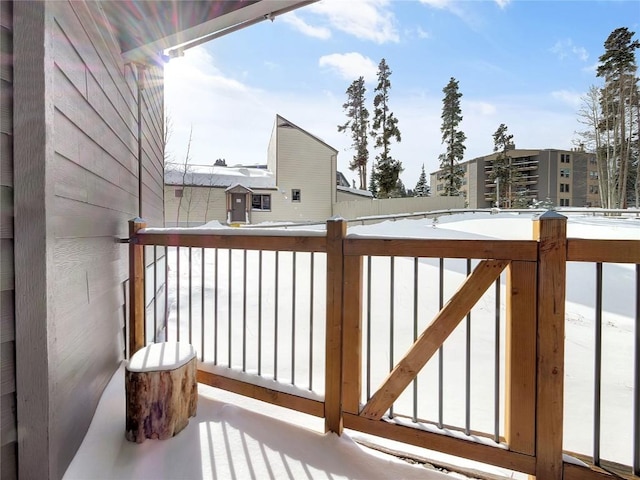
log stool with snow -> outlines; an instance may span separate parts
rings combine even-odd
[[[189,417],[195,416],[197,407],[196,354],[193,346],[187,343],[171,342],[164,342],[149,345],[136,352],[127,365],[125,378],[126,400],[126,437],[129,441],[141,443],[147,438],[166,439],[175,435],[188,425]]]

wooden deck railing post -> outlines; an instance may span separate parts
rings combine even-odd
[[[362,374],[362,284],[363,263],[361,256],[344,256],[343,299],[343,370],[342,411],[358,415],[360,406]]]
[[[342,402],[342,374],[343,350],[342,346],[343,290],[344,269],[343,240],[346,235],[347,224],[345,220],[340,218],[334,218],[327,221],[326,228],[327,251],[326,266],[327,270],[326,277],[327,284],[326,291],[326,347],[325,361],[326,365],[325,378],[325,431],[330,431],[341,435],[343,427]]]
[[[563,476],[563,403],[564,369],[565,305],[567,244],[566,235],[567,218],[555,212],[547,211],[534,222],[534,239],[538,239],[537,322],[537,391],[536,414],[536,478],[543,480],[561,480]]]
[[[505,399],[505,437],[510,450],[529,455],[535,455],[536,376],[536,322],[536,296],[537,266],[535,262],[527,261],[512,261],[507,270],[506,301],[506,345],[505,368],[506,372]]]
[[[129,221],[129,333],[129,359],[133,354],[144,346],[145,338],[145,332],[144,277],[145,273],[144,258],[144,246],[139,244],[136,237],[138,231],[146,227],[146,223],[141,218],[136,218]]]

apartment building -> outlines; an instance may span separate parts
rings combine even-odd
[[[536,200],[542,201],[548,199],[556,206],[595,207],[600,206],[597,165],[595,154],[588,153],[581,149],[564,150],[550,149],[514,149],[509,151],[510,161],[518,173],[517,185],[510,188],[494,183],[491,174],[498,154],[494,153],[461,163],[464,173],[461,191],[465,197],[465,202],[468,208],[488,208],[496,205],[497,193],[500,198],[499,206],[505,208],[530,205]],[[444,192],[443,170],[431,173],[432,192],[438,196]]]

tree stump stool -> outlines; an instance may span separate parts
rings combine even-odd
[[[189,343],[164,342],[149,345],[141,349],[133,355],[126,368],[125,380],[126,400],[126,440],[138,443],[144,442],[146,438],[168,439],[180,432],[189,422],[189,417],[197,415],[196,351]]]

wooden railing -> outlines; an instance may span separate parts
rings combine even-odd
[[[141,253],[146,245],[326,253],[326,331],[324,400],[316,400],[202,370],[197,373],[200,382],[324,418],[326,430],[338,433],[347,428],[526,473],[541,479],[582,478],[609,478],[605,471],[563,463],[563,426],[565,293],[566,261],[640,263],[640,241],[591,241],[566,238],[566,217],[549,211],[534,221],[532,241],[491,240],[379,239],[347,236],[345,220],[327,221],[326,235],[280,234],[274,231],[246,234],[240,229],[228,234],[189,233],[185,230],[147,229],[139,218],[130,223],[130,355],[144,345],[144,266]],[[503,270],[507,278],[505,419],[504,436],[498,443],[475,441],[470,437],[453,436],[396,423],[382,417]],[[480,260],[473,271],[400,359],[377,390],[362,405],[363,344],[363,258],[371,256],[430,258],[459,258]]]

